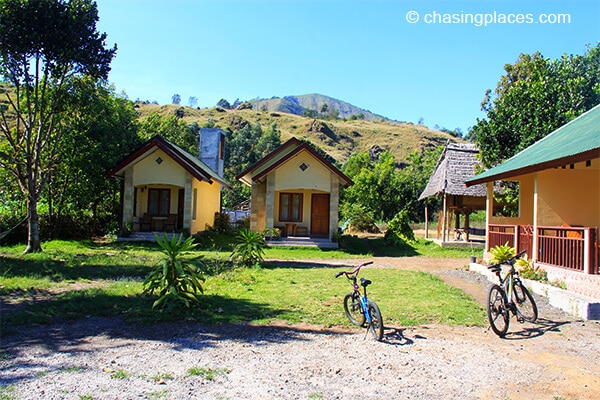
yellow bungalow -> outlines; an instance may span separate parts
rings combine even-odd
[[[230,186],[215,170],[206,164],[215,162],[222,165],[224,136],[220,130],[201,130],[200,150],[209,154],[201,154],[202,160],[160,136],[155,136],[125,158],[109,171],[108,175],[123,180],[122,197],[122,229],[136,231],[181,232],[192,234],[205,230],[214,224],[215,213],[220,212],[221,202],[221,188]],[[203,142],[211,142],[212,146],[203,146]]]
[[[338,228],[339,187],[353,185],[352,181],[316,151],[310,144],[292,138],[236,177],[241,181],[252,188],[251,196],[250,229],[256,231],[271,230],[278,227],[284,236],[306,236],[331,238]]]
[[[600,223],[600,104],[566,124],[503,163],[467,180],[466,186],[487,183],[487,222],[486,249],[508,242],[519,250],[527,250],[528,257],[543,266],[558,279],[583,279],[567,277],[566,273],[575,272],[579,277],[599,274],[598,246],[598,227]],[[494,199],[492,188],[494,181],[514,181],[519,191],[519,208],[513,216],[503,216],[498,213],[499,208]]]

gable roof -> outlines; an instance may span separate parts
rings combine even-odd
[[[554,131],[504,162],[466,181],[467,186],[508,178],[593,159],[600,158],[600,105],[598,105]]]
[[[478,163],[476,156],[479,152],[478,148],[473,144],[467,144],[447,143],[424,190],[418,200],[422,200],[428,197],[444,194],[480,197],[486,197],[487,194],[485,185],[478,185],[468,188],[465,186],[464,181],[475,175],[475,167]]]
[[[324,158],[309,144],[293,137],[287,141],[276,149],[238,175],[237,179],[250,186],[253,181],[259,181],[269,173],[274,170],[297,154],[302,151],[306,151],[325,166],[328,169],[339,177],[344,186],[349,186],[353,184],[352,180]]]
[[[211,184],[216,181],[231,189],[231,185],[228,183],[197,157],[191,154],[185,150],[157,134],[137,149],[131,153],[121,161],[107,173],[108,176],[117,177],[123,177],[126,168],[133,164],[150,155],[158,149],[160,149],[166,153],[177,163],[197,179],[205,181]]]

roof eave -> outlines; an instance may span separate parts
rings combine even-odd
[[[506,171],[502,171],[497,173],[491,173],[496,167],[482,173],[483,177],[479,178],[476,176],[464,182],[467,187],[473,186],[479,184],[511,178],[548,169],[557,168],[567,165],[585,161],[596,158],[600,158],[600,148],[595,148],[588,151],[557,159],[516,169],[510,169]]]

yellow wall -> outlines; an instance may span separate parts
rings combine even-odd
[[[157,185],[161,184],[185,187],[185,174],[182,173],[183,168],[178,164],[168,155],[159,149],[134,165],[133,176],[133,181],[136,186],[152,184]],[[159,164],[155,161],[159,156],[163,161]]]
[[[331,186],[330,170],[323,166],[324,165],[306,151],[302,151],[275,170],[275,191],[284,191],[302,188],[312,190],[318,190],[329,193]],[[302,172],[299,166],[304,162],[309,168]]]
[[[539,225],[546,226],[554,226],[566,224],[576,226],[600,226],[600,175],[598,169],[591,168],[561,169],[545,170],[538,173],[538,195]]]
[[[197,189],[198,202],[196,215],[196,219],[192,217],[190,231],[191,234],[206,230],[207,226],[214,226],[214,214],[220,211],[220,185],[215,182],[212,185],[205,181],[199,181],[195,178],[193,181],[193,189]]]
[[[541,226],[557,226],[566,225],[591,227],[600,225],[600,170],[598,166],[599,160],[595,159],[591,167],[586,167],[584,163],[578,163],[573,167],[548,169],[537,173],[537,205],[538,209],[537,224]],[[512,179],[520,182],[520,214],[518,218],[490,217],[490,224],[533,224],[534,194],[534,173]]]

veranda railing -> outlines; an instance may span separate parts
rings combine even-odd
[[[541,226],[537,229],[537,262],[590,274],[599,274],[598,239],[598,229],[594,227],[573,227]],[[533,241],[533,227],[529,225],[507,225],[493,224],[489,226],[488,250],[497,245],[503,245],[507,243],[519,251],[526,250],[528,255],[532,259]]]

